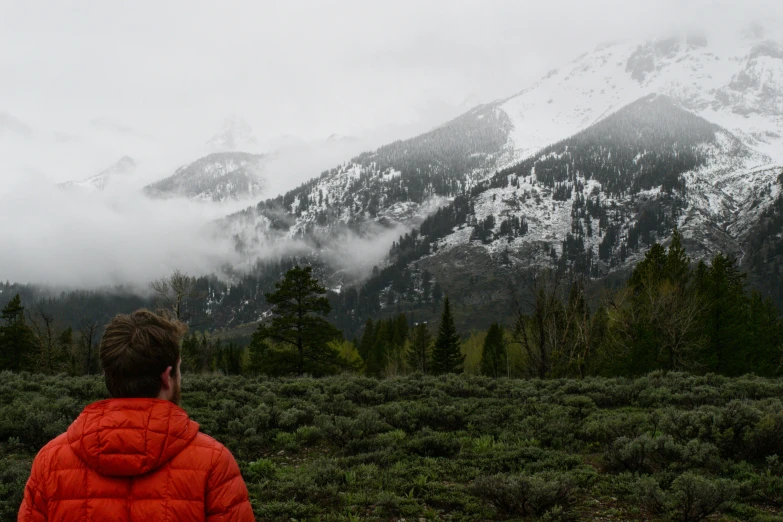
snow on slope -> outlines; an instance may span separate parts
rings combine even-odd
[[[567,139],[540,151],[530,159],[509,170],[508,181],[491,183],[490,188],[474,196],[472,223],[482,223],[489,215],[494,217],[494,239],[483,242],[472,236],[473,227],[463,225],[438,242],[437,256],[447,255],[453,248],[468,244],[494,255],[509,251],[522,264],[545,262],[551,248],[563,256],[563,241],[569,233],[578,235],[586,251],[597,252],[608,227],[612,227],[621,238],[627,238],[630,228],[640,220],[639,209],[673,197],[660,185],[664,178],[656,178],[648,188],[634,188],[634,178],[653,172],[664,175],[680,163],[634,165],[646,152],[662,159],[693,148],[701,159],[695,167],[679,174],[685,182],[678,225],[684,237],[691,239],[693,257],[711,256],[719,250],[742,255],[741,236],[754,224],[759,212],[774,201],[780,189],[776,180],[781,170],[769,157],[747,146],[733,134],[683,110],[663,97],[648,96],[627,106]],[[535,174],[540,166],[544,175],[557,175],[557,164],[574,177],[559,182],[583,185],[581,190],[568,190],[566,197],[556,197],[554,187]],[[626,188],[610,190],[595,176],[606,175],[607,169],[580,171],[580,165],[613,165],[612,170],[622,173]],[[578,197],[600,202],[608,212],[604,226],[589,213],[579,220],[575,203]],[[499,233],[501,222],[513,216],[527,223],[527,232],[523,235],[504,236]],[[628,253],[627,261],[634,262],[644,252]],[[576,158],[586,155],[598,161],[585,163]],[[621,159],[636,154],[630,166]],[[583,234],[589,219],[591,233]],[[635,129],[636,133],[626,137],[628,129]],[[613,151],[621,156],[613,158]]]
[[[497,104],[512,119],[514,126],[510,141],[520,157],[527,157],[543,147],[573,134],[633,101],[651,93],[665,94],[679,101],[683,107],[731,131],[748,144],[778,161],[783,160],[783,44],[769,40],[728,37],[714,40],[698,37],[664,39],[639,45],[635,43],[618,43],[601,46],[591,53],[586,53],[564,67],[552,71],[535,85]]]
[[[241,152],[225,152],[211,154],[177,169],[173,175],[145,187],[144,191],[148,196],[162,198],[178,197],[201,201],[223,202],[229,200],[238,200],[258,196],[263,188],[263,182],[260,176],[264,156]]]
[[[681,174],[688,189],[678,223],[684,235],[703,245],[705,256],[715,248],[739,249],[739,236],[752,225],[756,213],[775,198],[776,178],[783,156],[783,45],[756,37],[725,37],[713,40],[695,37],[604,45],[549,73],[541,82],[509,98],[475,108],[462,116],[447,140],[432,143],[428,134],[402,143],[392,158],[403,166],[411,153],[426,159],[420,164],[436,171],[445,169],[466,190],[483,181],[495,172],[602,121],[632,103],[654,94],[667,95],[683,108],[717,126],[714,138],[698,145],[707,162]],[[354,227],[358,220],[410,227],[451,198],[413,201],[386,200],[383,195],[394,187],[400,167],[376,170],[365,161],[348,163],[292,192],[276,210],[260,206],[223,220],[224,229],[251,255],[271,246],[276,240],[296,241],[313,232],[323,232],[327,246],[329,228]],[[562,240],[575,229],[574,208],[576,190],[567,198],[555,197],[554,190],[529,176],[517,178],[515,186],[488,189],[476,196],[474,222],[495,216],[495,233],[506,217],[524,217],[529,231],[517,237],[498,237],[486,243],[472,238],[473,226],[463,225],[438,242],[442,254],[454,246],[471,245],[493,255],[509,251],[546,257],[549,247],[562,254]],[[580,176],[583,197],[598,197],[612,217],[609,223],[624,240],[639,217],[640,210],[673,196],[659,186],[617,194],[589,176]],[[499,150],[491,147],[469,150],[468,158],[487,158],[478,168],[450,167],[449,155],[465,154],[465,145],[488,132],[502,137],[506,146]],[[597,218],[582,218],[581,227],[590,219],[593,235],[584,235],[584,249],[596,251],[607,228],[600,226]],[[377,214],[367,212],[366,200],[359,206],[359,192],[378,195]],[[471,127],[490,120],[493,124],[470,134]],[[372,181],[358,187],[354,182],[369,175]],[[629,253],[628,262],[644,251]],[[639,158],[649,151],[639,150]],[[448,130],[451,122],[439,128]]]
[[[127,156],[124,156],[115,163],[98,174],[81,181],[70,181],[60,184],[59,186],[66,189],[104,190],[111,181],[119,176],[123,176],[131,174],[135,171],[137,165],[133,159]]]
[[[364,266],[380,263],[394,241],[461,192],[494,172],[495,167],[509,154],[505,147],[511,125],[504,113],[491,106],[481,106],[431,131],[407,140],[401,140],[362,154],[289,192],[227,217],[218,224],[216,233],[234,238],[238,249],[248,257],[263,256],[294,243],[308,243],[311,250],[322,251],[360,240],[364,242],[361,256],[353,253],[354,258],[364,257]]]

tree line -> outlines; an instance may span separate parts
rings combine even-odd
[[[307,375],[321,376],[346,372],[358,372],[381,378],[419,372],[427,374],[476,373],[494,377],[580,378],[591,376],[636,376],[659,370],[718,374],[732,376],[753,373],[764,376],[779,376],[783,369],[783,321],[774,302],[746,288],[746,277],[733,259],[719,252],[710,262],[691,263],[676,230],[668,247],[655,243],[618,291],[606,294],[591,308],[585,281],[557,270],[542,270],[531,274],[523,288],[515,288],[516,312],[505,325],[497,321],[486,331],[462,335],[456,328],[449,297],[444,297],[437,329],[424,322],[415,324],[404,314],[366,321],[359,335],[350,340],[327,319],[332,309],[326,290],[313,275],[312,267],[293,266],[265,297],[270,308],[246,346],[204,332],[188,334],[183,342],[182,353],[184,370],[195,373],[219,371],[226,374]],[[2,311],[0,331],[0,370],[85,374],[98,372],[97,346],[100,326],[87,322],[78,330],[59,327],[56,319],[42,310],[26,311],[18,295]],[[184,312],[190,299],[199,299],[190,280],[178,274],[156,284],[161,298],[174,316],[187,321]]]

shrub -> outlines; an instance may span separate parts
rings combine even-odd
[[[422,517],[457,520],[493,520],[504,517],[558,519],[640,519],[646,512],[656,519],[692,520],[721,510],[734,519],[772,521],[782,508],[783,477],[783,381],[749,376],[734,378],[657,372],[639,379],[519,380],[450,375],[442,377],[417,375],[380,381],[357,376],[338,376],[320,379],[279,379],[194,375],[183,381],[183,406],[204,431],[228,446],[239,460],[259,520],[415,519]],[[105,397],[102,379],[5,373],[0,376],[0,520],[14,519],[35,451],[69,425],[87,403]]]
[[[307,445],[311,445],[319,441],[322,437],[322,433],[320,429],[314,426],[300,426],[294,434],[296,441],[299,443]]]
[[[291,407],[282,412],[279,419],[279,425],[282,429],[289,430],[295,429],[300,426],[305,425],[312,422],[313,418],[312,414],[301,410],[295,407]]]
[[[751,497],[760,503],[777,507],[783,507],[783,477],[777,476],[770,473],[757,475],[750,485],[751,489]]]
[[[290,433],[286,432],[278,432],[274,439],[275,445],[282,448],[287,451],[295,452],[299,450],[298,442],[295,434]]]
[[[732,499],[736,493],[736,488],[730,481],[723,479],[710,479],[687,471],[672,482],[671,494],[668,503],[678,520],[685,522],[699,522],[716,511],[726,502]]]
[[[245,477],[248,482],[257,482],[257,481],[273,479],[277,473],[278,467],[274,462],[268,459],[262,458],[250,463],[249,463],[245,471]]]
[[[545,472],[531,476],[524,476],[503,474],[481,477],[475,481],[472,489],[475,495],[496,507],[499,511],[512,516],[541,516],[558,506],[562,509],[570,507],[574,502],[576,490],[573,479],[566,473]]]
[[[425,434],[412,439],[407,443],[407,450],[414,454],[425,457],[441,457],[445,458],[455,456],[460,450],[460,442],[452,435],[447,433],[435,432],[425,432]]]
[[[605,452],[607,463],[613,468],[623,470],[649,472],[673,462],[678,461],[682,458],[683,452],[682,446],[676,444],[670,436],[666,435],[654,438],[645,433],[633,439],[622,437],[616,440]]]
[[[733,483],[724,479],[711,479],[690,472],[686,472],[675,479],[671,484],[671,488],[667,491],[663,490],[656,479],[652,477],[640,477],[637,482],[635,498],[646,511],[653,515],[668,513],[669,517],[680,522],[699,522],[718,510],[723,505],[735,496],[737,489]]]
[[[12,457],[4,457],[0,459],[0,520],[16,520],[16,516],[23,497],[24,489],[29,474],[30,468],[28,463]]]

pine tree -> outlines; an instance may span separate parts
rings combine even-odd
[[[621,336],[614,336],[626,353],[624,360],[627,373],[642,374],[658,369],[677,370],[692,368],[695,354],[701,350],[704,342],[700,320],[704,307],[704,300],[699,292],[689,291],[688,281],[691,277],[688,259],[681,245],[679,234],[675,232],[668,252],[658,243],[653,244],[643,260],[635,267],[627,283],[630,295],[617,318],[615,332],[622,332]],[[702,281],[705,276],[704,268],[698,267],[693,281]]]
[[[257,342],[254,340],[249,347],[249,357],[248,372],[254,375],[259,375],[265,373],[265,364],[270,348],[266,342],[262,341]]]
[[[20,371],[28,367],[29,362],[37,348],[34,331],[27,324],[25,318],[25,309],[22,305],[20,295],[16,294],[0,313],[3,323],[0,327],[0,370]]]
[[[195,333],[192,333],[184,337],[181,348],[182,370],[188,373],[197,373],[202,370],[200,362],[199,349],[199,342]]]
[[[645,284],[658,283],[664,278],[668,259],[666,248],[655,242],[645,255],[645,258],[636,265],[627,283],[628,287],[634,290],[635,292],[639,292]]]
[[[432,346],[433,338],[426,323],[420,323],[414,327],[410,350],[408,356],[408,363],[413,370],[426,374],[431,371]]]
[[[374,321],[370,317],[366,322],[363,330],[361,339],[358,350],[360,355],[365,362],[368,360],[373,349],[377,333]]]
[[[690,278],[690,260],[686,254],[681,242],[681,236],[675,227],[672,237],[672,240],[667,252],[666,260],[664,270],[665,275],[672,283],[677,285],[683,292]]]
[[[508,374],[508,363],[506,349],[503,337],[503,329],[498,323],[493,323],[490,327],[484,342],[481,361],[481,370],[482,374],[490,377],[497,378]]]
[[[243,349],[233,342],[229,342],[228,345],[223,347],[221,351],[221,357],[219,365],[219,369],[227,375],[238,375],[242,374],[243,366],[242,361]]]
[[[388,360],[393,332],[389,321],[381,319],[377,323],[373,334],[375,334],[371,349],[365,362],[366,374],[378,377],[382,376],[387,364]]]
[[[405,314],[401,312],[394,321],[394,333],[393,342],[394,346],[398,349],[402,348],[408,338],[409,330],[407,318]]]
[[[748,321],[747,325],[748,335],[744,342],[750,348],[745,359],[746,367],[744,371],[767,377],[772,377],[780,374],[783,369],[783,352],[781,346],[783,346],[783,323],[780,317],[780,312],[770,298],[764,299],[758,291],[754,290],[750,296],[748,310]]]
[[[440,324],[438,336],[433,349],[432,358],[432,369],[434,374],[458,373],[462,371],[465,356],[461,353],[460,346],[460,338],[457,332],[451,312],[448,296],[444,300],[444,306]]]
[[[703,330],[708,339],[706,353],[702,362],[707,370],[728,375],[739,375],[748,370],[744,365],[750,356],[750,352],[757,347],[748,345],[745,331],[747,316],[747,297],[744,290],[745,274],[741,273],[734,259],[719,252],[714,258],[707,272],[706,285],[702,290],[706,307],[706,315]]]
[[[303,267],[296,266],[285,274],[283,280],[275,283],[276,292],[264,294],[271,307],[271,321],[261,324],[253,337],[253,343],[259,343],[270,340],[278,344],[282,350],[270,351],[269,356],[278,355],[274,370],[284,373],[323,375],[336,372],[345,365],[339,354],[329,343],[342,337],[340,331],[324,318],[331,310],[331,306],[325,294],[326,290],[312,275],[312,267]],[[285,353],[293,348],[294,353]]]

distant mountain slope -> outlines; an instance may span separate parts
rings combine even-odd
[[[749,211],[754,213],[758,217],[750,222],[743,235],[743,245],[744,249],[742,259],[743,265],[748,268],[755,283],[765,288],[767,294],[772,296],[778,303],[783,302],[783,167],[775,171],[778,175],[774,181],[768,181],[768,177],[764,176],[764,182],[755,184],[759,187],[753,198],[749,198],[746,204]],[[773,199],[772,204],[765,204],[769,199]]]
[[[391,243],[384,230],[402,230],[385,257],[363,255],[366,267],[333,287],[343,289],[334,306],[347,328],[356,327],[361,318],[393,309],[419,310],[431,296],[435,282],[487,320],[508,304],[510,274],[538,265],[561,266],[596,279],[624,270],[655,241],[667,241],[673,227],[678,225],[693,258],[709,257],[719,249],[743,258],[761,213],[773,208],[781,189],[776,180],[783,162],[783,61],[779,43],[752,37],[727,35],[713,41],[697,37],[604,45],[551,72],[535,85],[511,97],[483,105],[429,133],[367,152],[286,194],[229,217],[220,226],[250,258],[271,251],[284,253],[290,241],[329,265],[327,254],[345,241],[345,231]],[[370,264],[379,265],[364,282]]]
[[[229,200],[238,200],[256,196],[261,192],[263,185],[261,174],[263,170],[263,155],[259,155],[241,152],[223,152],[211,154],[177,169],[173,175],[145,187],[144,191],[148,196],[158,198],[185,198],[198,200],[219,202]]]
[[[489,106],[482,106],[425,134],[406,140],[401,140],[358,156],[346,164],[324,172],[318,177],[289,192],[226,218],[220,225],[221,233],[229,233],[248,256],[263,253],[278,241],[305,241],[315,250],[328,244],[328,237],[344,238],[346,232],[369,237],[398,226],[410,227],[420,222],[440,205],[492,174],[496,167],[508,161],[506,146],[511,126],[505,114]]]
[[[389,221],[410,224],[443,202],[437,198],[451,198],[475,185],[494,170],[527,158],[543,148],[579,132],[629,104],[650,95],[665,95],[676,105],[725,129],[722,144],[737,143],[760,152],[753,161],[743,163],[741,167],[761,166],[771,160],[783,161],[783,147],[779,145],[783,130],[783,95],[781,45],[761,38],[727,35],[712,42],[703,37],[667,38],[641,43],[617,43],[602,46],[551,72],[537,84],[513,96],[477,108],[431,132],[409,140],[400,141],[363,154],[292,191],[225,221],[231,234],[242,246],[266,246],[274,238],[299,237],[314,232],[321,234],[338,225],[354,228],[369,221]],[[623,176],[613,172],[595,173],[607,191],[627,190]],[[702,162],[706,152],[684,150],[674,161],[693,168]],[[638,187],[651,187],[649,170],[643,169],[633,178]],[[626,142],[613,145],[616,153],[636,136],[622,129],[614,137]],[[672,122],[649,120],[647,132],[664,132]],[[658,160],[643,150],[640,158],[628,157],[643,166]],[[707,182],[704,197],[726,198]],[[593,129],[594,136],[603,133],[606,126]],[[538,169],[546,169],[546,161],[538,161]],[[703,185],[702,180],[692,178],[690,182]],[[701,132],[712,133],[706,124]]]
[[[403,237],[391,248],[386,266],[358,288],[358,295],[376,295],[365,306],[364,314],[379,313],[385,308],[416,310],[422,306],[423,286],[439,282],[447,293],[460,296],[460,302],[470,307],[475,318],[483,317],[486,323],[499,310],[510,311],[510,277],[534,266],[555,266],[594,278],[604,277],[638,259],[653,242],[667,240],[674,226],[680,227],[693,258],[707,257],[719,250],[741,257],[747,228],[759,211],[772,205],[780,191],[777,179],[780,169],[768,163],[770,159],[750,148],[726,130],[687,111],[669,97],[650,95],[626,106],[593,125],[484,180],[423,221],[419,227]]]
[[[316,266],[321,280],[330,288],[335,321],[352,334],[367,317],[405,310],[421,321],[432,318],[440,293],[451,294],[461,326],[482,326],[509,313],[510,291],[522,271],[541,266],[559,267],[598,282],[615,280],[656,241],[668,242],[673,226],[678,226],[693,259],[709,257],[719,250],[738,256],[746,267],[777,266],[780,209],[783,115],[779,43],[729,36],[711,41],[697,37],[605,45],[548,74],[537,84],[513,96],[478,107],[428,133],[363,153],[290,191],[227,217],[215,225],[215,234],[231,237],[246,261],[233,272],[231,288],[212,287],[208,312],[226,324],[255,320],[266,311],[262,293],[293,259]],[[168,193],[211,199],[215,191],[181,188],[189,183],[169,181]],[[178,171],[208,171],[197,162]]]
[[[118,177],[132,174],[136,170],[137,166],[136,162],[129,156],[124,156],[114,164],[102,171],[98,174],[81,181],[70,181],[60,184],[61,188],[72,189],[83,189],[104,190],[109,183]]]

